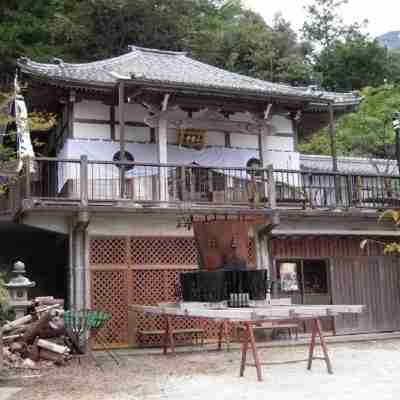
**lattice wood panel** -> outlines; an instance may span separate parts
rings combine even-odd
[[[120,270],[118,271],[92,271],[91,278],[91,282],[92,308],[102,310],[111,313],[112,318],[102,330],[101,334],[108,344],[128,344],[128,286],[127,271]]]
[[[162,302],[175,302],[178,298],[178,291],[179,273],[185,271],[179,270],[180,271],[168,269],[170,270],[130,270],[131,294],[132,292],[131,302],[137,304],[143,304],[150,305]],[[164,329],[164,324],[161,317],[147,316],[138,312],[136,321],[137,325],[137,330],[160,330]],[[199,327],[199,322],[193,319],[181,318],[172,320],[174,329],[184,329],[188,328]],[[160,336],[155,336],[137,337],[139,344],[154,345],[160,344]],[[187,340],[188,338],[182,337],[181,340]]]
[[[95,238],[90,241],[90,264],[128,264],[127,244],[127,240],[123,238]]]
[[[168,238],[132,238],[130,242],[131,252],[131,261],[133,265],[196,265],[198,262],[198,254],[194,238]]]
[[[254,266],[256,265],[256,255],[255,242],[254,238],[249,238],[248,245],[248,255],[249,265]]]
[[[156,238],[95,238],[90,241],[90,261],[92,265],[92,307],[110,312],[113,317],[103,331],[103,335],[109,344],[123,345],[128,343],[128,305],[133,303],[150,305],[162,302],[172,302],[177,300],[178,292],[179,273],[186,271],[181,269],[170,269],[174,265],[197,265],[197,250],[194,238]],[[217,338],[218,324],[212,321],[201,321],[197,319],[174,319],[173,326],[177,329],[200,327],[206,330],[206,338]],[[141,314],[137,314],[137,330],[143,330],[164,329],[161,317],[151,317]],[[250,264],[255,264],[255,254],[254,239],[249,239],[249,258]],[[154,270],[142,269],[130,269],[130,265],[167,265]],[[146,337],[140,344],[147,344],[156,345],[160,344],[160,337]],[[113,269],[113,265],[124,265],[126,269]],[[96,269],[96,265],[101,265],[101,270]],[[182,336],[183,341],[189,339]],[[103,267],[108,264],[107,270]]]

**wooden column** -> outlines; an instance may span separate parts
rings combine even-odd
[[[158,123],[156,138],[157,146],[157,162],[160,164],[167,164],[167,131],[168,121],[164,116],[160,116]],[[166,167],[160,167],[159,172],[159,202],[167,202],[169,198],[168,187],[168,171]]]
[[[118,110],[119,124],[120,146],[120,161],[125,161],[125,151],[126,147],[125,140],[125,81],[120,81],[118,85]],[[120,197],[123,198],[125,197],[125,168],[120,166]]]
[[[329,123],[330,145],[331,149],[332,165],[332,170],[335,172],[339,171],[338,170],[337,154],[336,137],[336,131],[334,115],[333,105],[331,102],[329,105]]]
[[[66,105],[67,111],[67,137],[69,138],[73,138],[74,136],[74,98],[70,96],[70,97]]]
[[[260,128],[259,134],[258,137],[259,153],[259,157],[261,165],[261,167],[265,170],[267,167],[267,137],[269,134],[269,126],[265,124],[263,124]],[[264,171],[263,178],[264,182],[263,189],[263,194],[262,192],[263,197],[268,197],[268,177],[266,173]]]
[[[116,140],[115,127],[116,127],[115,114],[115,107],[116,106],[112,105],[110,107],[110,132],[111,140],[114,141]]]
[[[329,103],[329,126],[330,142],[332,162],[332,172],[338,172],[337,148],[336,143],[336,131],[334,114],[333,103]],[[335,202],[336,206],[341,205],[341,196],[340,179],[339,175],[334,177],[335,197]]]

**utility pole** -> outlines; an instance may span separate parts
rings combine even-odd
[[[399,176],[400,174],[400,112],[394,112],[392,118],[393,128],[395,132],[395,147],[398,170]]]

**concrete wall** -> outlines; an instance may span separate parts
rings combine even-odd
[[[92,217],[88,230],[91,236],[152,236],[157,237],[161,236],[165,237],[172,236],[177,236],[184,237],[193,236],[192,230],[189,231],[185,228],[177,228],[177,215],[169,216],[153,215],[121,216],[116,215],[112,216],[95,216]]]

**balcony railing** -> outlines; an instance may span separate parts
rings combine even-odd
[[[21,207],[24,199],[33,199],[51,203],[106,204],[120,202],[145,206],[157,206],[164,205],[177,206],[187,203],[191,205],[222,207],[232,206],[247,207],[263,207],[310,208],[325,209],[353,207],[379,209],[400,206],[400,177],[380,175],[354,175],[337,173],[285,170],[209,167],[194,165],[157,164],[124,162],[90,161],[84,156],[78,159],[37,158],[33,160],[26,160],[24,169],[19,176],[10,183],[7,195],[1,199],[0,206],[3,211],[7,210],[16,213]]]

